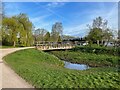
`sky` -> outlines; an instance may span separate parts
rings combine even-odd
[[[116,30],[117,30],[118,26],[118,3],[116,2],[5,2],[4,5],[5,15],[10,17],[14,15],[18,15],[19,13],[23,13],[27,14],[31,22],[32,22],[35,27],[35,29],[42,28],[43,28],[51,32],[52,26],[55,22],[61,22],[63,26],[63,34],[80,37],[83,37],[87,35],[89,31],[88,27],[87,26],[89,23],[91,26],[93,19],[100,16],[104,19],[108,20],[108,25],[111,29]]]

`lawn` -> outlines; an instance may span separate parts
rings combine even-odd
[[[4,48],[2,49],[7,48],[17,48],[19,46],[13,47],[15,46],[0,46],[1,49]]]
[[[99,67],[93,68],[86,70],[82,71],[78,70],[72,70],[64,68],[64,64],[60,59],[53,55],[49,54],[45,52],[39,51],[35,49],[28,49],[26,50],[22,50],[8,55],[4,57],[4,59],[10,66],[14,71],[32,85],[37,88],[120,88],[120,76],[118,72],[117,73],[117,68],[113,67]]]
[[[13,48],[13,46],[0,46],[1,50],[3,48]]]

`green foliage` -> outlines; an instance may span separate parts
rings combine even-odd
[[[3,24],[2,29],[3,37],[2,35],[3,39],[3,45],[5,41],[8,42],[14,43],[13,44],[13,46],[15,46],[18,39],[17,40],[17,36],[18,30],[17,32],[18,26],[18,24],[15,18],[13,17],[9,18],[3,18]]]
[[[108,43],[113,37],[113,33],[107,26],[108,23],[107,20],[103,20],[102,17],[97,17],[97,18],[93,20],[92,26],[89,27],[90,30],[87,36],[87,40],[89,41],[89,44],[94,44],[95,42],[98,46],[100,44],[104,46],[105,45],[104,42],[107,42],[106,47]]]
[[[120,54],[120,48],[118,47],[119,48],[109,47],[105,48],[107,47],[102,47],[98,46],[100,47],[94,45],[93,47],[93,44],[91,48],[91,46],[87,46],[83,47],[85,46],[81,47],[80,46],[73,48],[73,51],[79,51],[88,53],[101,54],[105,54],[119,56]]]
[[[33,38],[32,34],[33,26],[31,21],[30,23],[30,21],[26,14],[19,14],[16,19],[17,19],[21,27],[20,30],[20,34],[19,35],[20,39],[19,40],[21,41],[19,41],[22,47],[23,46],[31,46],[33,43]]]
[[[95,29],[91,29],[87,38],[88,38],[89,41],[92,41],[93,44],[94,41],[101,40],[102,40],[101,36],[102,38],[102,30],[97,28],[93,28]]]
[[[15,71],[18,74],[27,81],[35,87],[38,88],[120,88],[120,76],[118,72],[116,70],[118,69],[114,68],[110,68],[112,67],[107,68],[103,67],[104,68],[93,68],[86,70],[82,71],[74,70],[67,69],[63,67],[63,61],[62,63],[59,59],[52,55],[50,55],[41,51],[39,51],[34,49],[30,49],[28,50],[24,50],[16,52],[5,57],[4,58],[4,59]]]
[[[4,17],[2,21],[3,22],[2,25],[2,30],[1,28],[2,36],[2,41],[3,45],[13,45],[15,48],[17,42],[20,46],[29,46],[33,44],[32,29],[33,27],[31,22],[30,22],[28,17],[24,14],[19,14],[19,15],[11,17]]]
[[[16,48],[21,46],[17,46],[16,44],[16,47],[12,46],[7,46],[9,45],[5,46],[1,45],[3,46],[0,46],[0,48]]]
[[[58,38],[58,42],[61,42],[62,40],[60,36]]]
[[[44,37],[44,41],[50,41],[50,33],[48,31]]]
[[[116,56],[106,55],[102,54],[96,55],[98,54],[89,53],[85,53],[78,51],[80,52],[76,51],[52,51],[51,53],[55,55],[56,56],[61,59],[69,62],[79,63],[82,64],[80,63],[85,64],[89,64],[87,65],[95,67],[98,66],[96,67],[101,66],[99,67],[107,66],[111,66],[118,67],[118,61],[120,61],[120,57]]]

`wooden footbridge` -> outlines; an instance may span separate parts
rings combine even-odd
[[[55,42],[36,42],[36,48],[39,50],[46,50],[44,51],[49,50],[61,50],[72,49],[75,45],[69,43]]]

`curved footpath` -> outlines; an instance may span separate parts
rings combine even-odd
[[[22,48],[14,48],[0,49],[0,89],[3,88],[34,88],[34,87],[30,85],[24,80],[19,76],[8,66],[3,62],[2,58],[8,54],[9,54],[16,51],[24,49],[33,48],[35,47],[24,47]]]

